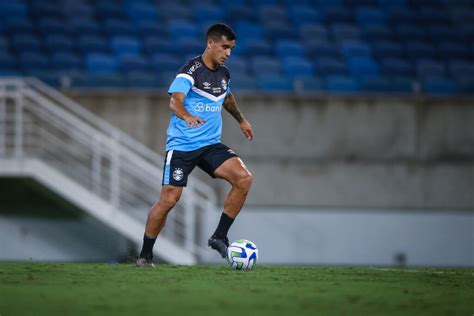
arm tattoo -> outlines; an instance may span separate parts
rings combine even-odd
[[[231,92],[229,95],[225,97],[223,104],[224,108],[240,123],[242,123],[244,119],[242,114],[239,109],[236,102],[235,98]]]

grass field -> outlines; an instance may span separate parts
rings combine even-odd
[[[470,316],[474,314],[474,269],[381,269],[375,268],[258,266],[254,271],[234,271],[224,266],[190,266],[160,265],[153,269],[139,269],[130,264],[56,264],[34,263],[0,263],[0,316],[21,315],[254,315],[453,315]]]

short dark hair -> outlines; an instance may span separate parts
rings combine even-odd
[[[209,27],[206,37],[207,39],[211,38],[212,40],[216,42],[220,40],[222,36],[225,36],[228,40],[232,40],[231,41],[236,39],[236,35],[234,31],[227,25],[222,23],[218,23]]]

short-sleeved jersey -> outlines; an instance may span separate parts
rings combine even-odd
[[[176,77],[170,86],[168,93],[180,92],[186,95],[183,105],[190,114],[201,118],[206,122],[198,127],[188,127],[184,121],[172,113],[167,133],[166,150],[192,151],[205,146],[221,142],[222,122],[221,112],[224,99],[230,92],[229,82],[230,76],[228,68],[223,65],[218,66],[216,70],[209,69],[204,63],[201,56],[192,59],[179,70]]]

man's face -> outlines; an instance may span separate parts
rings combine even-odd
[[[226,36],[221,36],[221,38],[217,41],[212,40],[214,39],[209,38],[208,40],[208,44],[209,50],[214,61],[220,65],[223,65],[230,56],[231,54],[231,50],[234,48],[235,44],[235,40],[228,40]]]

